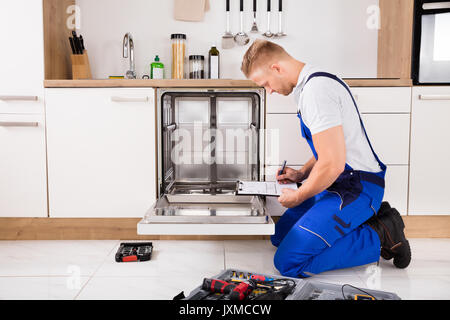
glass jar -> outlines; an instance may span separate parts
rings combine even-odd
[[[184,79],[184,68],[186,48],[186,34],[171,34],[172,52],[172,79]]]
[[[203,79],[205,78],[204,65],[205,59],[203,55],[192,55],[190,56],[189,57],[189,71],[190,69],[189,78],[192,79]]]

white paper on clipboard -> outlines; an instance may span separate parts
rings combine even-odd
[[[238,188],[236,194],[239,195],[251,195],[274,196],[280,196],[282,193],[282,189],[290,189],[297,190],[299,186],[295,183],[285,184],[280,184],[274,181],[267,182],[253,181],[238,181]]]

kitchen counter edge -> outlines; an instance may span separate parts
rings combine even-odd
[[[219,79],[180,80],[172,79],[157,80],[139,79],[98,79],[94,80],[44,80],[44,88],[99,88],[122,87],[153,87],[157,88],[162,87],[233,87],[239,88],[240,87],[258,87],[258,85],[251,80]],[[411,79],[343,79],[350,87],[409,87],[413,85]]]

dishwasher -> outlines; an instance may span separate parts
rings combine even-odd
[[[157,146],[157,199],[137,226],[137,233],[141,235],[269,235],[274,234],[274,223],[266,208],[265,198],[261,196],[236,196],[238,181],[264,181],[265,117],[265,92],[263,88],[157,88],[156,92]]]

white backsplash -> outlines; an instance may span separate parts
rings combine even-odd
[[[93,78],[106,78],[110,75],[124,75],[129,65],[128,59],[122,58],[122,41],[126,32],[131,32],[134,37],[136,69],[139,79],[144,74],[149,74],[149,67],[155,56],[159,55],[166,68],[165,73],[167,79],[171,77],[170,33],[185,33],[187,37],[187,54],[201,54],[207,56],[210,47],[215,41],[221,54],[221,78],[244,79],[240,69],[242,57],[249,45],[226,50],[221,48],[221,38],[225,28],[225,0],[210,0],[211,8],[206,14],[203,22],[186,22],[173,20],[173,0],[76,0],[81,10],[80,28],[77,33],[82,33],[89,55]],[[378,0],[284,0],[285,30],[288,36],[284,38],[272,40],[286,48],[288,52],[299,60],[315,64],[346,78],[361,78],[376,77],[378,32],[368,28],[367,23],[371,16],[370,7],[378,4]],[[231,20],[232,32],[239,32],[239,0],[231,0]],[[266,0],[258,0],[258,27],[264,32],[266,28]],[[250,30],[252,19],[252,1],[245,1],[245,31]],[[278,27],[277,15],[278,1],[272,0],[272,25],[271,30],[276,31]],[[252,40],[256,37],[249,33]],[[258,33],[257,38],[264,38]]]

